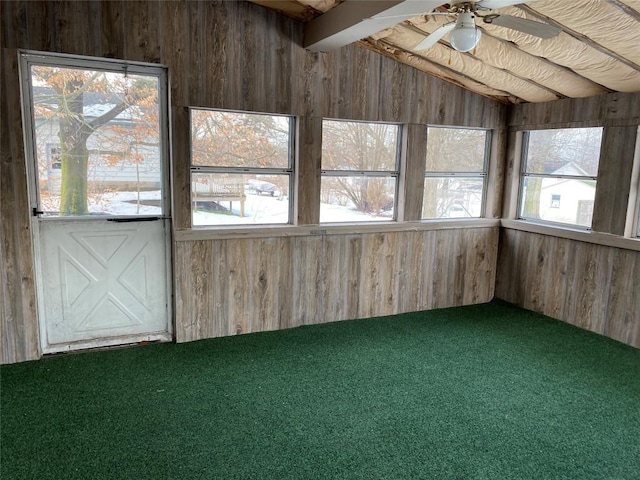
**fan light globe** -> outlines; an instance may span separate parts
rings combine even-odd
[[[450,42],[454,49],[461,52],[467,52],[471,50],[476,46],[480,39],[481,31],[476,28],[473,14],[470,12],[465,12],[460,15],[457,21],[454,29],[449,35]]]

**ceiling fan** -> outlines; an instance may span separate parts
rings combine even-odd
[[[492,10],[523,3],[527,0],[478,0],[474,1],[458,1],[445,5],[425,15],[445,15],[456,16],[455,20],[440,27],[430,34],[423,40],[413,47],[414,51],[426,50],[434,45],[448,33],[451,46],[456,50],[462,52],[467,52],[473,49],[479,42],[481,35],[481,30],[476,26],[475,19],[477,17],[482,19],[484,23],[490,24],[512,29],[545,39],[555,37],[561,32],[560,28],[548,24],[530,20],[524,18],[496,13]],[[479,13],[487,11],[486,15]]]

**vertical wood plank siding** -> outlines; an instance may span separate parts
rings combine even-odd
[[[618,92],[583,98],[569,98],[551,102],[513,105],[510,109],[508,122],[509,126],[522,129],[537,128],[556,128],[586,126],[613,126],[636,125],[640,124],[640,94]]]
[[[0,93],[3,104],[0,110],[0,135],[2,143],[0,158],[0,344],[0,363],[8,363],[37,358],[39,354],[38,327],[36,316],[35,290],[29,217],[30,213],[27,193],[26,174],[21,123],[21,110],[19,88],[8,95]],[[14,85],[18,88],[18,80],[12,76],[17,68],[18,59],[16,50],[3,50],[1,62],[2,69],[0,73],[2,85]]]
[[[91,56],[162,64],[168,67],[171,111],[173,228],[189,228],[189,131],[188,106],[288,114],[301,117],[315,129],[323,117],[422,124],[442,124],[492,128],[498,126],[506,107],[354,45],[330,54],[307,52],[302,47],[303,24],[250,2],[114,1],[0,1],[0,38],[2,53],[2,79],[1,198],[2,227],[0,251],[2,278],[0,319],[1,363],[39,358],[33,265],[17,64],[18,49]],[[394,270],[416,244],[404,253],[403,235],[369,236],[226,242],[214,241],[186,245],[176,245],[175,275],[192,296],[177,294],[176,325],[181,338],[197,338],[283,327],[322,319],[353,318],[364,313],[404,310],[428,305],[443,306],[461,299],[444,292],[432,297],[416,290],[420,282],[431,289],[433,271],[411,271],[406,279],[412,286],[405,295],[386,297],[383,310],[361,295],[399,290],[400,277],[387,285],[380,269]],[[317,222],[316,195],[310,193],[319,184],[317,145],[305,144],[298,219],[303,223]],[[280,285],[304,285],[310,289],[291,297],[291,290]],[[319,132],[306,134],[304,141],[318,142]],[[424,268],[438,263],[419,256]],[[345,278],[335,268],[353,268]],[[382,256],[364,261],[367,251]],[[209,263],[193,264],[201,255]],[[258,275],[267,263],[266,278]],[[449,254],[443,250],[433,254]]]
[[[326,235],[233,240],[183,241],[176,243],[176,265],[181,273],[176,280],[177,317],[181,319],[176,330],[177,341],[181,342],[216,336],[278,329],[302,325],[485,302],[493,299],[499,227],[341,235]]]
[[[510,229],[502,229],[496,286],[496,297],[640,348],[640,252],[616,248]],[[519,175],[517,160],[521,146],[515,131],[542,128],[566,128],[600,126],[604,128],[593,219],[593,230],[618,235],[623,234],[631,179],[632,164],[640,115],[640,93],[612,93],[589,98],[561,100],[549,103],[516,105],[511,108],[509,119],[510,131],[507,154],[507,176],[505,198],[512,209],[503,213],[505,218],[516,218],[513,185],[513,177]]]
[[[407,124],[404,129],[402,138],[403,144],[405,163],[401,171],[400,182],[401,194],[399,200],[398,210],[399,210],[398,218],[406,221],[419,220],[422,218],[422,212],[424,192],[424,181],[426,162],[427,144],[426,129],[423,125]]]
[[[640,348],[640,296],[638,290],[640,283],[640,252],[598,245],[572,240],[503,228],[501,233],[496,286],[496,297],[518,305],[524,308],[536,311]]]
[[[598,181],[594,206],[592,229],[599,232],[623,235],[626,221],[626,209],[629,197],[632,170],[638,127],[640,123],[640,93],[611,93],[593,97],[577,99],[566,99],[544,103],[515,105],[510,109],[509,124],[512,133],[519,130],[591,127],[603,127],[603,135],[598,172]],[[519,169],[514,169],[513,161],[519,154],[519,148],[511,135],[508,147],[508,171],[511,178],[520,174]],[[505,218],[515,218],[514,211],[504,212]],[[515,202],[510,202],[512,208]]]
[[[601,152],[592,225],[594,231],[609,233],[616,235],[624,235],[626,214],[631,184],[633,162],[636,145],[636,139],[638,135],[638,125],[618,127],[605,127],[603,133]]]

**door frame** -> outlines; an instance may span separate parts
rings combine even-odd
[[[31,237],[35,286],[36,308],[40,354],[44,354],[137,343],[144,341],[175,341],[174,292],[173,263],[172,258],[171,167],[170,147],[168,70],[166,66],[156,64],[77,55],[73,55],[27,50],[18,50],[19,73],[28,197],[30,217]],[[39,188],[39,181],[36,169],[37,154],[32,113],[33,93],[30,80],[30,65],[48,65],[64,67],[153,75],[158,77],[160,154],[160,163],[162,171],[161,200],[163,211],[162,219],[157,220],[163,223],[164,237],[164,256],[166,268],[166,299],[167,333],[140,335],[135,338],[127,336],[74,342],[67,344],[48,345],[46,333],[46,307],[44,303],[44,290],[40,241],[40,217],[34,213],[38,210]],[[65,221],[87,222],[84,218],[62,217],[60,219],[50,218],[46,222]],[[116,214],[99,218],[104,221],[110,218],[120,218]]]

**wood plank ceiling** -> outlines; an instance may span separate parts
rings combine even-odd
[[[540,0],[499,9],[499,13],[548,23],[563,30],[557,37],[543,39],[513,30],[477,21],[483,35],[474,50],[464,54],[452,48],[446,36],[428,50],[416,51],[413,47],[441,25],[453,21],[449,15],[422,15],[409,19],[359,40],[358,44],[443,79],[485,96],[507,103],[542,102],[565,98],[587,97],[610,92],[640,92],[640,0],[577,0],[573,1]],[[341,4],[345,0],[251,0],[255,3],[278,11],[307,23]]]

